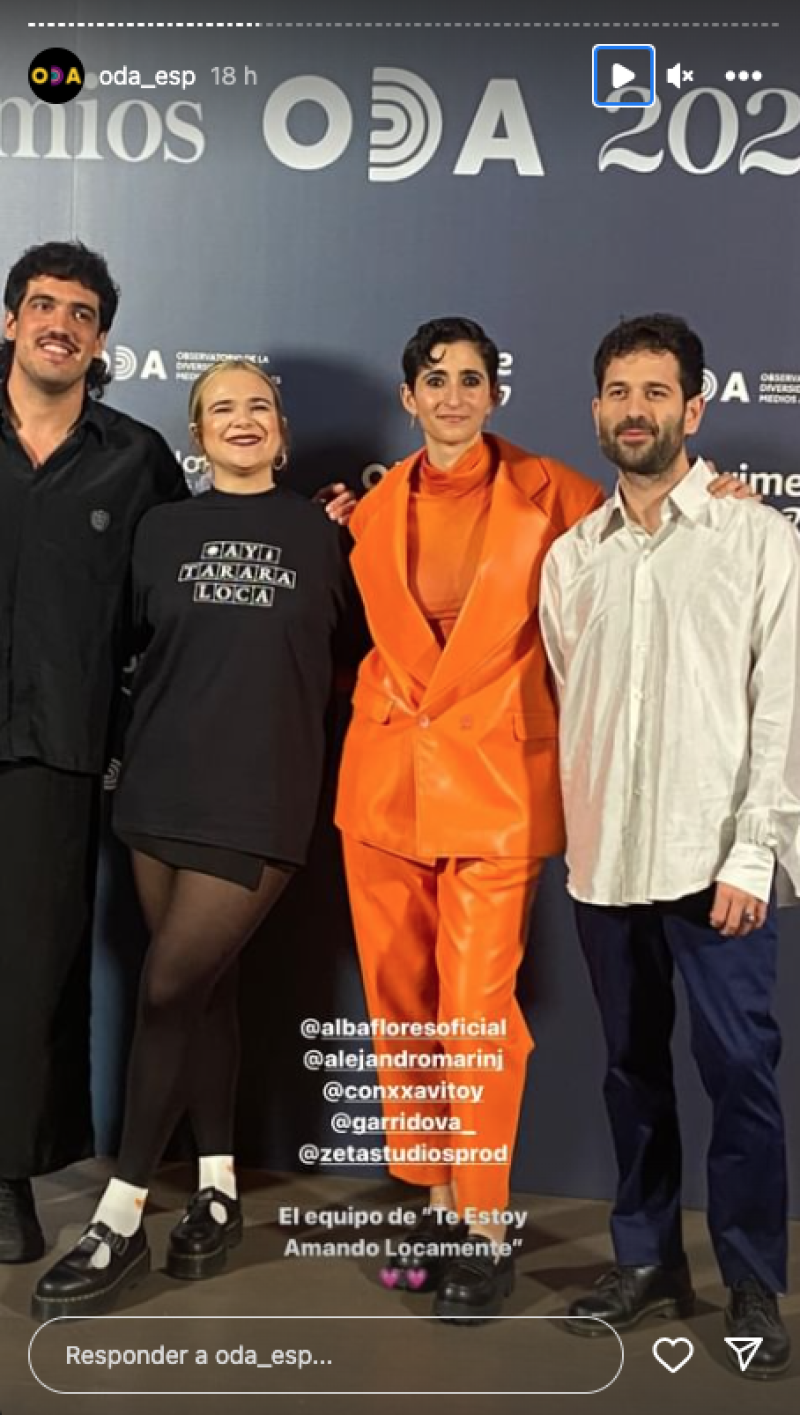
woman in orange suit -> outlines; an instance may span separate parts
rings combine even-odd
[[[385,1062],[377,1075],[407,1098],[384,1101],[385,1142],[396,1152],[389,1170],[401,1180],[430,1188],[430,1205],[381,1274],[385,1285],[421,1290],[437,1287],[433,1312],[444,1319],[480,1321],[499,1312],[514,1280],[513,1258],[503,1242],[511,1163],[531,1039],[514,995],[531,903],[544,857],[561,852],[564,842],[558,778],[556,712],[537,616],[540,566],[553,540],[604,499],[601,489],[569,467],[485,433],[484,426],[499,397],[497,347],[473,320],[446,317],[421,326],[404,350],[402,403],[421,425],[425,447],[391,469],[352,515],[353,566],[375,644],[360,668],[342,764],[337,808],[360,960],[370,1015],[392,1036],[375,1034],[376,1052],[414,1052],[415,1067],[402,1071]]]

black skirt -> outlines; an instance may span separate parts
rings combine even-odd
[[[272,862],[251,854],[207,844],[128,832],[117,830],[117,835],[131,849],[148,855],[174,868],[189,870],[214,876],[240,885],[253,891],[258,887],[265,864]]]

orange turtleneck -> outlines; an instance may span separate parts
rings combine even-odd
[[[409,501],[408,541],[408,579],[409,587],[441,647],[446,644],[473,581],[481,553],[492,494],[495,465],[491,447],[481,438],[447,471],[432,466],[424,453],[412,480]]]

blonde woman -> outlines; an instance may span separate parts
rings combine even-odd
[[[213,472],[213,487],[194,499],[158,508],[142,520],[133,552],[135,615],[146,648],[134,684],[133,708],[114,816],[115,831],[131,846],[137,888],[151,936],[141,981],[118,1167],[79,1243],[47,1272],[36,1288],[32,1308],[38,1318],[108,1312],[126,1288],[149,1271],[150,1255],[142,1220],[149,1184],[177,1121],[188,1112],[199,1156],[199,1184],[183,1220],[170,1236],[166,1270],[175,1276],[195,1280],[219,1271],[243,1231],[231,1149],[238,1061],[236,959],[305,857],[319,795],[324,750],[323,721],[332,681],[333,639],[348,597],[347,549],[340,530],[307,499],[281,486],[276,478],[286,459],[287,427],[277,386],[258,366],[244,359],[217,363],[196,380],[189,403],[192,431]]]

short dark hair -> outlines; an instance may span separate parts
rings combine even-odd
[[[612,359],[643,351],[673,353],[679,365],[681,387],[686,400],[696,397],[702,392],[705,363],[704,349],[699,337],[682,318],[671,314],[656,313],[622,320],[601,341],[594,358],[594,372],[598,393],[601,393],[607,368]]]
[[[422,324],[406,345],[402,357],[402,368],[407,385],[412,389],[422,369],[434,367],[437,361],[432,356],[432,350],[439,345],[464,341],[474,344],[478,350],[493,388],[497,384],[499,369],[499,352],[497,346],[480,325],[470,318],[459,316],[449,316],[433,319]]]
[[[109,331],[117,309],[119,291],[109,272],[105,259],[78,240],[66,242],[54,241],[28,248],[11,268],[7,278],[4,294],[5,308],[17,317],[30,281],[45,276],[77,282],[99,297],[99,329],[101,333]],[[111,378],[106,361],[99,358],[93,360],[87,374],[87,390],[99,398]],[[0,379],[6,380],[13,358],[13,341],[5,340],[0,348]]]

